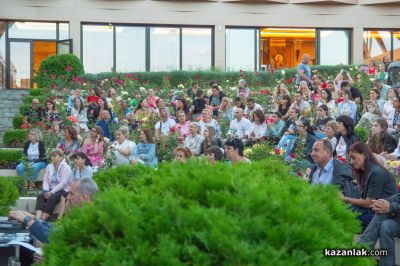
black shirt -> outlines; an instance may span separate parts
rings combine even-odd
[[[200,114],[205,107],[205,100],[203,99],[195,99],[193,103],[194,107],[193,113],[196,114]]]
[[[326,129],[326,125],[329,121],[333,120],[329,117],[328,117],[324,119],[322,119],[318,118],[315,125],[315,129],[323,131],[327,130]]]

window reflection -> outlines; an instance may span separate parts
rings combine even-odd
[[[226,71],[248,70],[253,71],[255,68],[255,33],[254,29],[226,29]]]
[[[371,58],[377,61],[382,61],[384,56],[390,56],[391,50],[391,33],[388,31],[364,31],[363,37],[364,37],[363,47],[364,61],[366,65]]]
[[[64,40],[69,39],[69,23],[59,23],[59,40]]]
[[[321,65],[332,65],[345,64],[349,64],[349,30],[320,30],[320,41],[319,39],[320,46],[320,56],[319,60]]]
[[[85,72],[94,74],[102,72],[110,72],[113,66],[113,30],[112,26],[104,25],[83,25],[83,61]]]
[[[185,70],[208,69],[211,67],[211,56],[212,43],[211,39],[212,31],[211,29],[193,28],[182,28],[182,69]]]
[[[30,72],[31,62],[30,60],[31,56],[31,51],[30,43],[26,42],[10,42],[10,78],[11,82],[10,87],[13,88],[30,88],[31,86],[30,82],[31,70]]]
[[[116,67],[117,71],[125,72],[140,71],[146,71],[146,46],[145,27],[125,27],[116,26]]]
[[[44,22],[23,22],[17,21],[19,22],[9,22],[9,38],[13,38],[34,39],[56,39],[56,23]]]
[[[179,70],[180,66],[180,60],[179,55],[180,49],[179,32],[179,28],[150,28],[150,65],[151,71],[162,71]]]

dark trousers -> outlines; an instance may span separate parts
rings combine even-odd
[[[41,194],[37,196],[36,209],[37,210],[43,211],[45,213],[52,214],[56,205],[60,202],[61,198],[61,197],[65,191],[63,190],[61,190],[53,194],[49,199],[45,199],[44,194],[45,193],[41,193]]]
[[[370,208],[363,208],[355,205],[351,205],[351,210],[354,212],[358,213],[357,219],[361,222],[362,226],[362,230],[364,231],[367,227],[373,218],[375,214]]]

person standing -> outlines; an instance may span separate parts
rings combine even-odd
[[[298,64],[297,69],[297,76],[296,85],[299,85],[302,80],[306,81],[309,85],[311,82],[311,70],[308,64],[310,60],[310,55],[308,54],[304,54],[302,58],[302,61]]]

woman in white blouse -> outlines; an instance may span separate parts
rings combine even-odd
[[[81,99],[80,98],[76,98],[75,100],[74,98],[74,108],[72,108],[71,112],[71,116],[75,117],[77,120],[81,129],[81,130],[88,131],[89,131],[87,124],[88,120],[87,116],[87,112],[85,108],[83,107],[83,103]]]
[[[204,142],[204,138],[203,136],[199,134],[200,128],[199,124],[197,123],[191,123],[189,127],[189,131],[190,135],[186,138],[184,142],[184,146],[191,150],[193,156],[199,156],[201,155],[203,140]]]
[[[126,140],[127,130],[123,128],[119,128],[119,129],[115,131],[115,136],[116,140],[110,147],[113,151],[115,155],[115,162],[113,162],[117,165],[125,164],[129,164],[130,162],[129,158],[131,154],[131,147],[130,142],[127,138]]]
[[[260,110],[256,110],[253,114],[253,119],[252,128],[252,132],[250,136],[250,139],[253,143],[265,140],[267,139],[267,126],[265,122],[265,117],[264,113]]]

